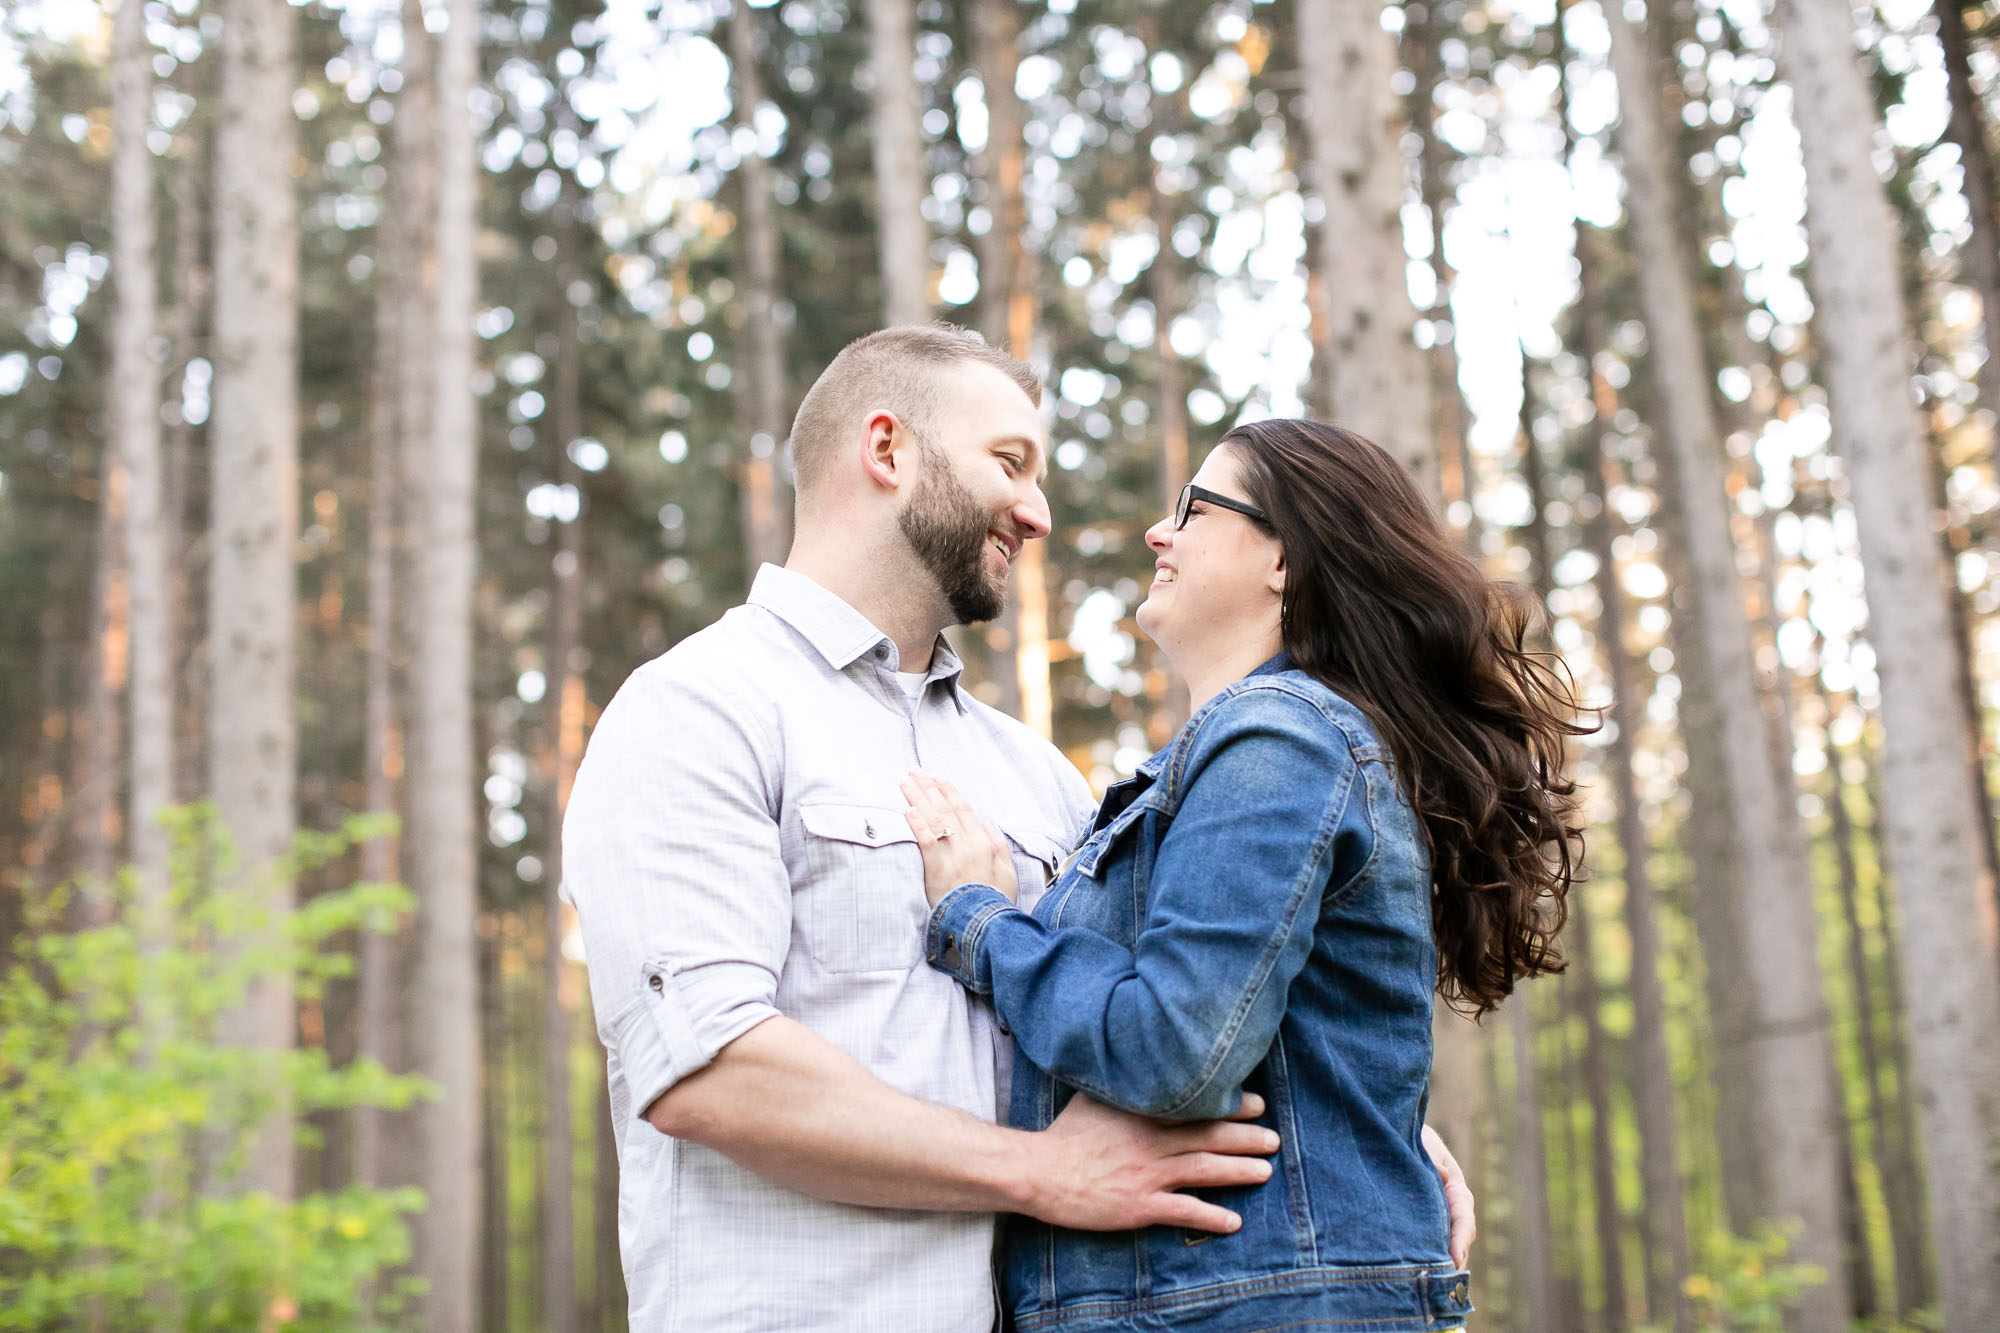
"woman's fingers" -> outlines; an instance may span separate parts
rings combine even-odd
[[[912,807],[905,812],[905,816],[920,846],[935,840],[940,823],[935,816],[935,800],[931,793],[915,780],[914,774],[900,784],[903,793]]]

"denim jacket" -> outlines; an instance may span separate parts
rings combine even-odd
[[[1086,1233],[1010,1218],[1001,1273],[1018,1330],[1195,1329],[1221,1333],[1274,1329],[1394,1333],[1463,1328],[1468,1281],[1447,1256],[1448,1218],[1440,1182],[1421,1145],[1431,1053],[1431,1001],[1436,972],[1428,852],[1417,817],[1399,791],[1386,749],[1360,710],[1278,656],[1204,705],[1169,745],[1108,793],[1089,837],[1030,915],[989,886],[963,885],[937,905],[926,932],[927,959],[991,1001],[1018,1045],[1009,1120],[1020,1129],[1046,1129],[1075,1090],[1133,1112],[1181,1121],[1235,1112],[1244,1088],[1259,1093],[1282,1142],[1267,1184],[1204,1193],[1243,1217],[1238,1233],[1213,1237],[1166,1227],[1123,1233]]]

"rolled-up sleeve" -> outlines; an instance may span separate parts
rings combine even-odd
[[[773,1002],[791,931],[791,895],[776,818],[775,725],[760,701],[662,659],[636,672],[601,715],[577,775],[563,823],[564,888],[578,910],[600,1037],[618,1057],[638,1119],[672,1085],[711,1062],[726,1044],[777,1012]]]

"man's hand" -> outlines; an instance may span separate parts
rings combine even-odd
[[[1467,1267],[1471,1247],[1476,1237],[1475,1201],[1460,1165],[1437,1132],[1426,1123],[1422,1132],[1422,1142],[1441,1178],[1450,1218],[1449,1252],[1455,1266],[1462,1269]]]
[[[1262,1098],[1245,1093],[1242,1106],[1231,1120],[1171,1124],[1115,1110],[1078,1093],[1046,1131],[1034,1136],[1045,1157],[1035,1190],[1023,1210],[1048,1223],[1084,1230],[1120,1230],[1165,1224],[1227,1235],[1242,1225],[1236,1213],[1178,1190],[1259,1185],[1269,1179],[1273,1167],[1265,1158],[1280,1146],[1276,1132],[1244,1121],[1263,1113]]]

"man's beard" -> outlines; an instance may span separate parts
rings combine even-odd
[[[923,468],[911,501],[899,514],[899,527],[924,568],[933,576],[958,623],[974,623],[994,619],[1005,605],[1005,584],[990,579],[984,568],[984,556],[992,519],[958,480],[945,454],[926,446],[922,451]]]

